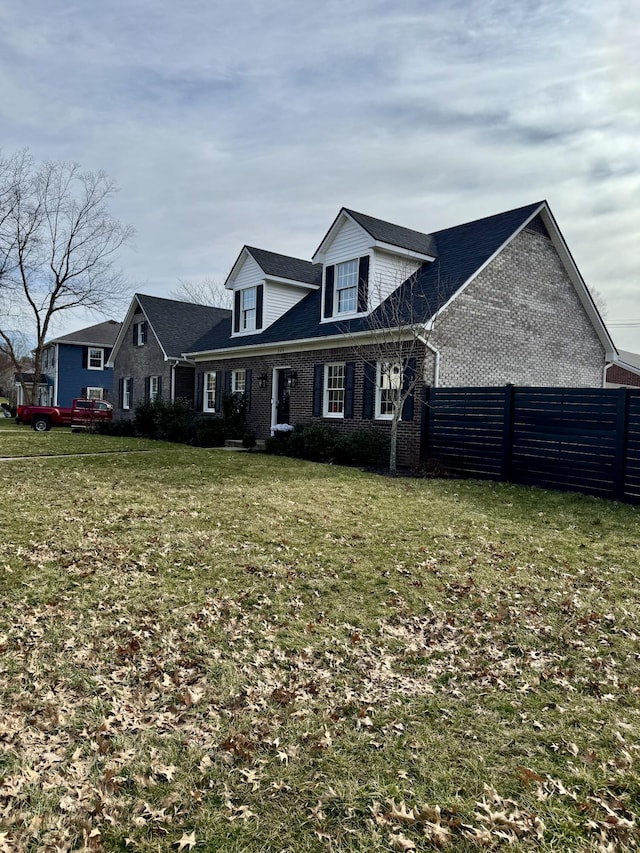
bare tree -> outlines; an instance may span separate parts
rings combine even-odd
[[[41,372],[43,346],[50,332],[52,321],[62,312],[74,309],[86,309],[104,313],[120,305],[129,292],[122,275],[114,265],[116,253],[133,236],[133,229],[112,216],[107,207],[117,190],[115,183],[103,172],[83,172],[77,164],[61,162],[36,163],[27,152],[0,161],[0,348],[20,370],[14,329],[28,330],[33,344],[33,382],[22,384],[26,401],[33,402]]]
[[[394,474],[397,470],[398,433],[405,405],[423,379],[429,341],[439,309],[438,292],[434,296],[432,305],[421,285],[420,272],[414,268],[398,267],[392,284],[380,281],[369,293],[367,314],[359,328],[353,324],[345,325],[344,330],[349,337],[355,356],[363,362],[373,385],[379,414],[390,420],[390,438],[389,471]]]
[[[233,293],[225,288],[224,284],[206,276],[202,281],[187,281],[179,279],[178,287],[170,293],[172,298],[180,301],[226,309],[230,310],[233,306]]]

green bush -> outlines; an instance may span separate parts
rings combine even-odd
[[[319,423],[295,425],[294,431],[277,433],[265,442],[265,449],[267,453],[290,456],[320,462],[336,462],[349,465],[383,465],[388,462],[389,452],[389,437],[384,431],[376,429],[362,429],[346,433],[342,433],[333,427]]]
[[[195,445],[202,447],[214,447],[223,446],[225,441],[225,426],[223,418],[219,417],[211,417],[203,416],[194,420],[192,426],[193,436],[192,440]]]
[[[165,401],[161,399],[144,401],[136,406],[133,421],[137,435],[147,438],[178,442],[189,442],[193,437],[193,411],[188,401],[180,399],[173,401]]]
[[[357,430],[349,433],[341,434],[335,449],[336,461],[342,464],[353,465],[387,465],[389,460],[390,442],[388,434],[380,429],[369,428]]]
[[[104,421],[97,422],[95,426],[95,433],[117,437],[132,437],[136,435],[136,429],[133,421],[125,419],[118,419],[120,420]]]
[[[247,410],[247,401],[245,395],[229,393],[224,395],[222,407],[225,430],[225,438],[238,440],[242,439],[247,430],[246,418]]]

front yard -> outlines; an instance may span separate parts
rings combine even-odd
[[[2,460],[0,592],[0,850],[238,851],[509,850],[634,850],[639,846],[640,626],[638,508],[588,498],[489,483],[381,478],[354,470],[244,453],[232,453],[53,431],[43,435],[21,430],[0,435],[0,457],[47,453],[36,458]],[[57,453],[88,453],[93,447],[100,455],[54,458]],[[104,453],[153,447],[153,453]]]

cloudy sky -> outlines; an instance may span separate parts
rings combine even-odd
[[[90,170],[105,169],[121,188],[112,210],[138,231],[133,245],[120,259],[135,290],[167,297],[180,280],[224,279],[244,243],[309,259],[342,205],[421,231],[431,231],[547,198],[586,282],[605,297],[613,340],[622,348],[640,351],[640,4],[635,0],[359,0],[103,0],[0,0],[0,144],[6,155],[27,146],[38,159],[73,160]]]

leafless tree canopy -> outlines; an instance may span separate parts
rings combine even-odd
[[[128,290],[121,272],[115,266],[116,253],[131,237],[134,231],[111,215],[107,206],[117,190],[114,182],[103,172],[83,172],[77,164],[54,162],[36,163],[26,151],[7,158],[0,157],[0,348],[12,358],[16,357],[15,330],[26,332],[35,344],[34,377],[40,375],[42,348],[49,334],[52,320],[61,312],[79,307],[105,313],[121,304]],[[33,389],[24,388],[27,399],[32,399]]]
[[[222,283],[207,277],[200,281],[191,281],[179,280],[179,284],[170,294],[172,298],[181,301],[231,310],[233,302],[233,293],[226,289]]]

